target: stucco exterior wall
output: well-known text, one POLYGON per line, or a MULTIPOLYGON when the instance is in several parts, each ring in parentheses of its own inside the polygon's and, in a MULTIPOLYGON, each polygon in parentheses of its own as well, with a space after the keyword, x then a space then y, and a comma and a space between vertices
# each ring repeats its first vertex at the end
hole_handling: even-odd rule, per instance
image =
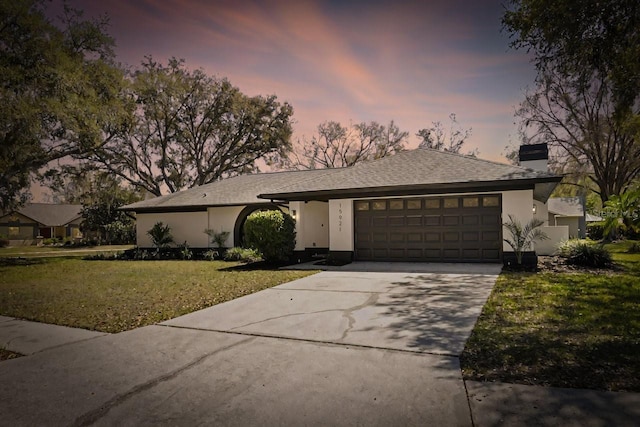
MULTIPOLYGON (((533 190, 517 190, 515 191, 508 191, 502 192, 502 222, 504 223, 509 221, 509 215, 513 216, 515 220, 519 221, 523 226, 533 218, 533 190)), ((513 250, 507 243, 503 241, 503 251, 507 251, 512 252, 513 250)), ((503 229, 503 238, 510 238, 510 234, 504 226, 503 229)))
POLYGON ((536 241, 535 244, 536 253, 539 255, 552 255, 556 250, 559 243, 568 239, 569 237, 569 227, 565 226, 544 226, 540 228, 549 238, 548 240, 536 241))
POLYGON ((354 251, 354 229, 353 206, 353 199, 342 199, 338 200, 329 200, 329 245, 330 251, 354 251))
MULTIPOLYGON (((226 206, 224 207, 216 207, 208 208, 207 215, 208 219, 208 223, 206 227, 214 230, 219 233, 223 231, 230 232, 224 247, 230 248, 236 246, 234 239, 234 231, 235 223, 238 217, 238 216, 245 206, 226 206)), ((204 247, 214 247, 215 243, 213 244, 209 241, 204 247)))
POLYGON ((208 236, 203 232, 208 226, 208 216, 206 211, 201 212, 167 213, 138 213, 136 219, 137 245, 141 247, 152 247, 152 242, 146 232, 152 228, 155 223, 162 222, 169 225, 176 244, 181 244, 186 241, 189 246, 194 247, 208 247, 208 236))
POLYGON ((579 238, 579 217, 555 217, 555 225, 560 226, 568 226, 568 238, 579 238))
POLYGON ((552 225, 554 225, 553 224, 549 222, 549 217, 548 208, 547 204, 545 204, 539 201, 535 200, 533 200, 533 205, 535 205, 536 209, 535 213, 533 215, 534 218, 538 219, 543 221, 545 226, 552 225))

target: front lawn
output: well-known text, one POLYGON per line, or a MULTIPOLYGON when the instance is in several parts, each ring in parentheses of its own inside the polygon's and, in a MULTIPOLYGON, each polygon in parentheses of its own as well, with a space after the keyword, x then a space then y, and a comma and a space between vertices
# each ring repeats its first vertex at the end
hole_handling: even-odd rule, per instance
POLYGON ((52 258, 20 262, 6 262, 0 265, 0 314, 29 320, 114 333, 156 323, 312 274, 314 271, 234 270, 229 268, 239 264, 219 261, 90 261, 73 258, 52 258))
POLYGON ((625 270, 598 274, 568 273, 502 273, 462 354, 461 362, 465 379, 484 381, 494 381, 576 388, 584 388, 621 391, 640 391, 640 254, 630 254, 625 251, 630 243, 610 245, 614 259, 625 270))
POLYGON ((30 258, 41 257, 75 256, 80 257, 88 255, 94 255, 98 253, 111 253, 119 251, 123 251, 135 247, 132 245, 103 245, 101 246, 17 246, 0 248, 0 258, 13 257, 30 258))

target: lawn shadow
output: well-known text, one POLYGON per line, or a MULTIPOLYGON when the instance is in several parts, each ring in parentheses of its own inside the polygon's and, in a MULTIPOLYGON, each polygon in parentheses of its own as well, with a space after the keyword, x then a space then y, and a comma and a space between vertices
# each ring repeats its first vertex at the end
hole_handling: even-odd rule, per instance
POLYGON ((38 264, 42 264, 46 262, 44 259, 38 258, 32 258, 12 257, 7 258, 0 258, 0 267, 7 266, 25 266, 38 264))

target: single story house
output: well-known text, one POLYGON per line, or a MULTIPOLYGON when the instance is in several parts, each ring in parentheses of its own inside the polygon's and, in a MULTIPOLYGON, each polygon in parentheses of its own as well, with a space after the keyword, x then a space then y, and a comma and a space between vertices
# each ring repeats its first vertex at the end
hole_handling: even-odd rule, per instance
MULTIPOLYGON (((546 171, 548 152, 545 144, 521 149, 521 167, 430 149, 416 149, 345 168, 267 173, 238 176, 175 193, 127 205, 121 209, 136 212, 138 247, 152 247, 147 231, 159 220, 170 226, 176 242, 199 248, 213 247, 204 229, 229 232, 226 247, 242 245, 242 227, 248 215, 258 209, 275 208, 288 212, 296 221, 296 252, 300 258, 313 253, 329 253, 332 258, 348 260, 462 262, 500 262, 510 254, 511 248, 503 242, 504 232, 503 224, 510 214, 523 224, 535 217, 548 218, 546 201, 563 177, 546 171)), ((567 227, 545 226, 544 230, 552 239, 541 250, 551 253, 555 249, 553 244, 567 238, 567 227)))
POLYGON ((569 238, 586 238, 586 220, 585 207, 581 197, 564 197, 562 198, 550 198, 548 201, 548 211, 549 215, 548 220, 549 225, 557 226, 566 225, 569 229, 569 238))
POLYGON ((82 219, 82 205, 61 204, 30 203, 19 209, 0 216, 0 235, 6 236, 14 244, 33 244, 38 237, 49 238, 74 238, 81 237, 80 226, 82 219))

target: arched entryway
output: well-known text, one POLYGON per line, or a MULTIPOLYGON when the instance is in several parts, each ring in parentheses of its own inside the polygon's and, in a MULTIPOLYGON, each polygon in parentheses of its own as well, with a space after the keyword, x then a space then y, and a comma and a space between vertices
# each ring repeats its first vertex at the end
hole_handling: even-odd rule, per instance
POLYGON ((259 205, 253 205, 245 207, 239 214, 236 220, 234 228, 234 246, 239 247, 243 246, 243 227, 246 221, 246 218, 252 213, 257 211, 276 210, 282 210, 279 205, 273 204, 263 204, 259 205))

